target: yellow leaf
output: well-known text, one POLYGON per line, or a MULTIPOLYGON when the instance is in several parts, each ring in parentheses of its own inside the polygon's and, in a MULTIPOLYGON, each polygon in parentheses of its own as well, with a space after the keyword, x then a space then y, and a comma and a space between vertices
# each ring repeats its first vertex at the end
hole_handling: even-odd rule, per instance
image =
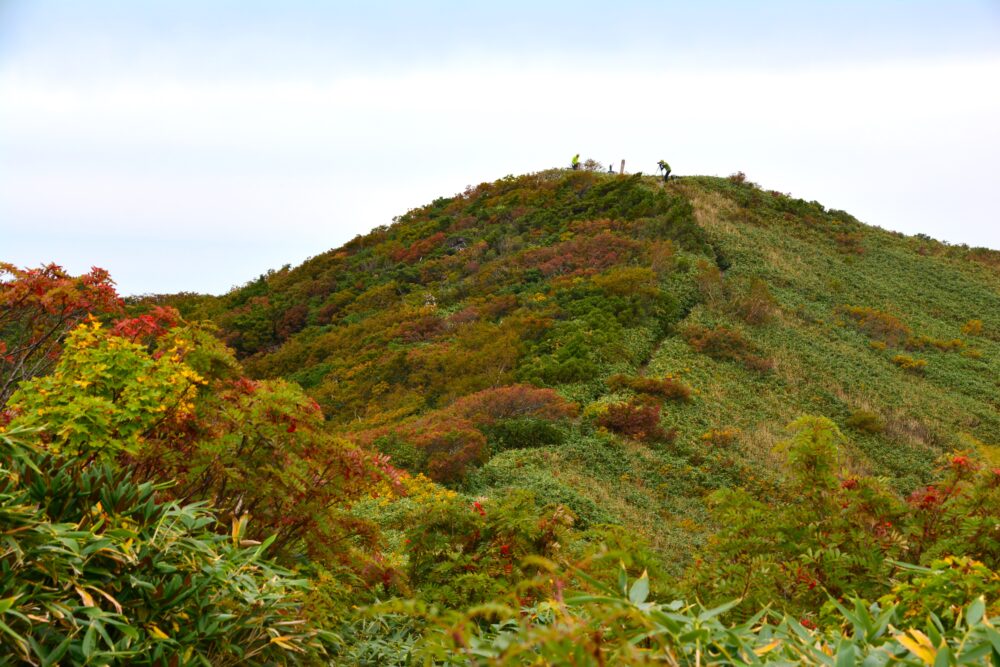
POLYGON ((79 586, 74 587, 80 597, 84 605, 90 607, 95 607, 96 604, 93 598, 89 593, 79 586))
POLYGON ((927 636, 919 630, 911 629, 905 634, 898 635, 894 638, 928 665, 933 665, 936 657, 936 649, 927 636))
POLYGON ((155 637, 159 639, 169 639, 169 636, 154 624, 151 624, 148 628, 151 634, 155 637))
POLYGON ((106 592, 99 589, 94 589, 110 602, 115 608, 120 615, 123 611, 122 605, 112 596, 106 592))
POLYGON ((270 642, 278 645, 282 648, 287 650, 296 651, 302 650, 299 648, 287 642, 295 637, 290 636, 279 636, 277 637, 273 637, 270 642))
POLYGON ((234 516, 232 524, 232 541, 234 546, 238 546, 243 520, 242 518, 235 518, 234 516))
POLYGON ((780 645, 780 643, 776 638, 769 643, 767 645, 754 649, 754 653, 759 656, 763 655, 771 651, 780 645))

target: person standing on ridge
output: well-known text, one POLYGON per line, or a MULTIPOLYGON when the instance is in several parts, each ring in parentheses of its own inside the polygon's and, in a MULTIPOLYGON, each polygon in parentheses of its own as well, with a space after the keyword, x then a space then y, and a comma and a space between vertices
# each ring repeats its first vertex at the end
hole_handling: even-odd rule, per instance
POLYGON ((574 155, 571 161, 571 168, 574 170, 578 170, 580 165, 579 154, 575 154, 577 155, 574 155))
POLYGON ((663 178, 664 182, 668 181, 671 171, 671 167, 666 161, 661 159, 658 163, 658 169, 664 172, 663 178))

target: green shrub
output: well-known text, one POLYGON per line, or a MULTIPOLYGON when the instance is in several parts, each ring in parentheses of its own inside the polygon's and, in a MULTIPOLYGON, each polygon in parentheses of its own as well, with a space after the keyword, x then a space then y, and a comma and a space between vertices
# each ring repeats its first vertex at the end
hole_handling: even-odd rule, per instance
POLYGON ((389 456, 392 465, 406 470, 412 473, 417 473, 424 469, 426 465, 428 454, 426 450, 419 448, 410 441, 396 433, 391 433, 374 440, 373 445, 379 451, 389 456))
POLYGON ((884 424, 877 414, 868 410, 858 409, 852 412, 845 422, 846 426, 856 431, 867 433, 881 433, 884 429, 884 424))
POLYGON ((566 438, 566 433, 563 428, 548 420, 534 417, 524 417, 499 420, 493 424, 483 428, 492 451, 496 452, 511 449, 520 449, 536 447, 555 446, 562 444, 566 438))
POLYGON ((984 611, 991 617, 1000 614, 1000 574, 991 570, 982 563, 966 557, 946 557, 932 562, 929 568, 908 567, 903 571, 908 576, 893 587, 891 592, 881 598, 879 602, 885 606, 896 605, 904 610, 900 621, 909 623, 924 618, 933 613, 951 629, 961 620, 960 615, 966 606, 980 598, 985 602, 984 611))
POLYGON ((760 325, 765 324, 772 320, 778 309, 778 304, 763 280, 753 279, 741 295, 734 299, 733 308, 738 317, 748 324, 753 325, 760 325))

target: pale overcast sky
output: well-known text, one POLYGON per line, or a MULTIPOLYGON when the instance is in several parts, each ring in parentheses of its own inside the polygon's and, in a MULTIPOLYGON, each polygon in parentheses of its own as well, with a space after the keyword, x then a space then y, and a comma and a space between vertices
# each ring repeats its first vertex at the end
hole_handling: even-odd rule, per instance
POLYGON ((79 273, 96 264, 111 271, 123 293, 194 291, 219 293, 287 263, 297 264, 420 205, 482 181, 562 165, 576 152, 604 163, 626 159, 626 170, 654 172, 657 159, 666 158, 678 174, 727 174, 740 170, 764 186, 849 211, 865 222, 912 234, 921 232, 951 242, 1000 248, 1000 4, 997 0, 809 2, 524 1, 342 2, 0 0, 0 259, 28 266, 53 261, 79 273))

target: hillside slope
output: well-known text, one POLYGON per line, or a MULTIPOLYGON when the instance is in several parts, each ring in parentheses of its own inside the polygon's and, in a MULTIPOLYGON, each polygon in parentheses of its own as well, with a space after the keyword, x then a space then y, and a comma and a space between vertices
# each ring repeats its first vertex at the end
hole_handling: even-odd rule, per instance
POLYGON ((1000 252, 940 244, 863 225, 848 214, 761 188, 740 178, 685 177, 666 184, 651 177, 554 170, 487 183, 406 213, 387 226, 293 267, 270 273, 220 298, 181 295, 159 298, 179 307, 186 316, 213 318, 253 375, 295 379, 320 403, 332 429, 391 453, 396 463, 476 495, 495 496, 512 487, 528 488, 542 501, 565 503, 584 525, 618 523, 640 532, 677 567, 709 531, 704 495, 715 488, 741 486, 765 498, 780 480, 774 448, 789 421, 806 412, 831 418, 849 435, 848 467, 887 477, 903 493, 928 482, 942 453, 971 449, 996 457, 1000 433, 1000 252), (554 388, 575 410, 534 391, 531 387, 554 388))

